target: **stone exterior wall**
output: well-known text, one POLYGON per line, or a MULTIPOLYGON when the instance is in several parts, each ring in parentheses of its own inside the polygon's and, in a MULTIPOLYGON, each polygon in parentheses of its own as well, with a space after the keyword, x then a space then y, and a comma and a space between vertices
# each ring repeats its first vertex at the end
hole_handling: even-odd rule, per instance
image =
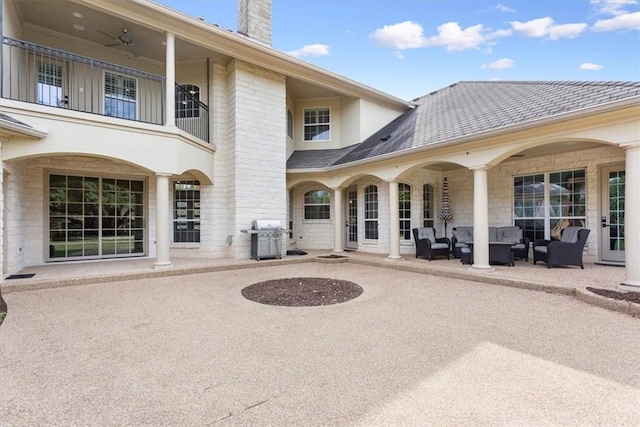
POLYGON ((334 231, 335 217, 334 213, 335 199, 332 191, 323 185, 314 183, 308 183, 296 187, 290 192, 293 196, 293 238, 291 244, 300 249, 333 249, 334 241, 334 231), (331 195, 330 219, 325 220, 321 219, 308 220, 304 218, 304 197, 305 193, 316 190, 327 190, 331 195))
POLYGON ((239 0, 238 5, 238 32, 251 38, 271 46, 272 38, 272 24, 271 22, 272 8, 271 0, 239 0))
POLYGON ((286 84, 284 76, 236 60, 230 66, 228 82, 230 100, 229 117, 229 185, 231 201, 227 214, 234 216, 233 225, 234 240, 233 253, 235 258, 248 258, 250 254, 250 237, 239 232, 244 229, 249 229, 254 219, 278 219, 286 228, 287 210, 286 199, 287 195, 286 182, 286 84))

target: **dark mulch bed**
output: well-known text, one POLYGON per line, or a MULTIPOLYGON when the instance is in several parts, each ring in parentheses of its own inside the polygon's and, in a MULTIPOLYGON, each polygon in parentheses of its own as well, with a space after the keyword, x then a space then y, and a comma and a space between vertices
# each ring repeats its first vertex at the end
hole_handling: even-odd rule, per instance
POLYGON ((640 292, 636 292, 630 291, 627 292, 607 289, 603 289, 587 287, 587 290, 598 295, 613 299, 627 301, 640 304, 640 292))
POLYGON ((336 304, 351 300, 362 294, 363 290, 360 286, 350 281, 316 277, 298 277, 272 280, 256 283, 241 290, 242 295, 249 300, 263 304, 294 307, 307 306, 320 306, 336 304))

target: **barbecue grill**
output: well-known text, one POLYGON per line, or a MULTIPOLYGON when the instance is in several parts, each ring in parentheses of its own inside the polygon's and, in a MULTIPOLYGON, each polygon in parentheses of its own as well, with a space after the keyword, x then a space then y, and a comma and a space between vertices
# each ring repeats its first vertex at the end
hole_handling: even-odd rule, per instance
POLYGON ((258 260, 265 258, 282 258, 282 236, 286 231, 279 220, 253 220, 251 230, 240 230, 251 235, 251 258, 258 260))

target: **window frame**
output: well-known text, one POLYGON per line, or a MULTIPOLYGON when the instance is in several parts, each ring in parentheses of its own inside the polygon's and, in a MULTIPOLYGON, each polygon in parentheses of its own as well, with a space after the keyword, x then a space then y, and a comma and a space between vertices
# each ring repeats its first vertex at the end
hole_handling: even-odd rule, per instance
POLYGON ((587 172, 586 168, 572 168, 563 170, 519 175, 513 175, 512 180, 512 210, 513 224, 520 227, 526 237, 533 241, 540 239, 559 239, 561 230, 567 226, 585 226, 588 217, 587 172), (531 189, 531 193, 527 198, 525 194, 527 184, 531 189), (583 203, 576 203, 576 198, 583 203), (518 187, 521 194, 517 195, 518 187), (578 207, 579 213, 574 214, 578 207), (555 192, 562 195, 551 194, 555 192))
POLYGON ((434 187, 431 183, 427 183, 422 186, 423 217, 423 227, 434 227, 435 221, 435 214, 436 210, 435 201, 435 194, 434 187))
POLYGON ((303 194, 303 204, 304 220, 331 220, 331 194, 328 190, 319 189, 317 190, 311 190, 303 194), (314 197, 320 193, 325 193, 318 198, 322 200, 326 198, 326 202, 319 202, 314 197))
POLYGON ((399 221, 400 239, 406 241, 411 239, 411 197, 412 187, 410 184, 402 182, 398 184, 399 210, 399 221), (403 197, 408 197, 408 198, 403 201, 403 197))
POLYGON ((201 183, 196 179, 177 179, 172 181, 171 187, 172 191, 171 197, 172 201, 172 242, 175 244, 200 244, 201 240, 201 195, 201 183), (179 213, 185 216, 178 217, 179 213))
POLYGON ((303 138, 304 142, 326 142, 331 141, 331 107, 315 107, 313 108, 307 108, 303 109, 303 138), (328 118, 326 122, 322 122, 316 121, 312 123, 307 123, 307 112, 315 112, 315 119, 318 120, 320 115, 319 113, 325 111, 328 118), (316 131, 311 138, 307 138, 307 129, 312 127, 317 127, 316 131), (327 134, 327 138, 316 139, 317 135, 327 134), (326 127, 326 130, 320 131, 320 127, 326 127))
POLYGON ((175 97, 176 97, 175 104, 175 111, 176 119, 196 119, 200 118, 200 101, 201 87, 192 83, 178 84, 182 91, 190 94, 193 99, 190 99, 181 92, 176 92, 175 97))
MULTIPOLYGON (((103 104, 105 116, 131 120, 138 120, 139 115, 138 106, 139 106, 138 99, 138 92, 139 83, 137 78, 115 72, 107 71, 105 69, 103 77, 103 84, 104 82, 103 93, 104 100, 103 104), (114 76, 124 81, 125 79, 134 82, 133 90, 135 96, 132 98, 122 94, 113 94, 107 93, 107 76, 114 76), (109 108, 107 105, 108 100, 120 101, 122 103, 129 103, 133 104, 133 109, 128 109, 122 108, 122 111, 133 111, 133 117, 131 117, 126 114, 120 114, 120 111, 113 113, 108 112, 109 108)), ((124 93, 127 89, 124 85, 120 88, 124 93)), ((120 104, 120 106, 126 106, 126 104, 120 104)))
POLYGON ((379 216, 379 198, 378 187, 372 184, 365 187, 363 192, 364 200, 363 207, 364 229, 364 240, 379 240, 379 234, 378 220, 379 216))
POLYGON ((287 109, 287 135, 290 139, 294 140, 294 119, 293 114, 290 109, 287 109))

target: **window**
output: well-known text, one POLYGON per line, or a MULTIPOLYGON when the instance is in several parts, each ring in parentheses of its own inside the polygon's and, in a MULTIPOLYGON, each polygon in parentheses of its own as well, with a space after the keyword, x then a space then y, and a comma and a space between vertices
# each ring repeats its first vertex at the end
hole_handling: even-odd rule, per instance
POLYGON ((136 96, 137 98, 136 84, 136 80, 133 78, 107 72, 105 72, 105 115, 115 117, 136 120, 137 113, 136 96))
POLYGON ((434 227, 434 214, 435 210, 434 201, 434 190, 432 184, 424 184, 423 187, 423 227, 434 227))
POLYGON ((144 255, 145 247, 145 186, 143 181, 118 178, 110 178, 95 176, 52 174, 49 177, 48 195, 49 207, 49 260, 78 259, 88 259, 144 255))
POLYGON ((399 183, 399 208, 400 230, 400 235, 401 239, 406 240, 411 240, 411 186, 407 184, 403 183, 399 183))
POLYGON ((330 219, 330 195, 328 191, 322 190, 317 190, 305 193, 304 198, 304 217, 306 220, 323 219, 330 219))
POLYGON ((63 101, 62 88, 62 75, 63 71, 61 65, 40 62, 38 63, 37 102, 40 104, 57 107, 61 107, 66 103, 63 101))
POLYGON ((173 182, 173 227, 174 243, 180 243, 186 242, 195 243, 200 242, 200 185, 198 180, 182 180, 173 182))
POLYGON ((561 230, 569 226, 584 226, 586 222, 586 181, 585 169, 514 177, 514 223, 522 229, 525 236, 532 240, 546 238, 559 239, 561 230))
POLYGON ((176 118, 196 118, 200 117, 200 109, 199 105, 200 97, 200 90, 199 86, 191 84, 186 84, 178 86, 181 90, 176 90, 176 118))
POLYGON ((330 141, 330 108, 321 108, 319 109, 304 109, 304 141, 330 141))
POLYGON ((365 235, 365 239, 378 240, 378 193, 376 185, 370 185, 365 188, 364 193, 364 215, 365 235))
POLYGON ((293 139, 294 135, 294 129, 293 116, 290 110, 287 110, 287 136, 291 139, 293 139))

